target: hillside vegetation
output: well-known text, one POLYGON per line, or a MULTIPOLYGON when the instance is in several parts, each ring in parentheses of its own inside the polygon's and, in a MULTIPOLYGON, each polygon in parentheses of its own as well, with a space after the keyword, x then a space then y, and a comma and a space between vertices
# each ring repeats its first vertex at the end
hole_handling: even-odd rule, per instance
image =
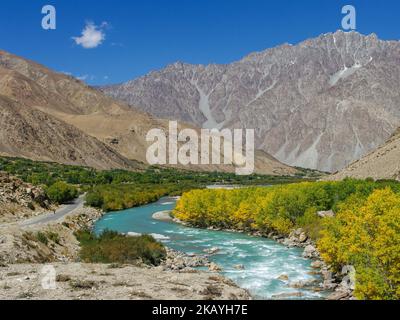
POLYGON ((262 175, 238 176, 232 173, 206 172, 198 172, 154 167, 150 167, 146 170, 140 171, 114 170, 98 170, 86 167, 64 165, 51 162, 41 162, 18 158, 0 157, 0 171, 5 171, 12 174, 29 183, 46 186, 50 197, 56 202, 62 202, 70 200, 72 196, 77 194, 73 186, 77 186, 83 191, 87 192, 87 204, 107 211, 120 210, 155 201, 164 196, 169 196, 179 195, 188 190, 199 188, 204 188, 208 185, 213 184, 262 185, 283 184, 318 178, 318 172, 310 170, 298 170, 297 176, 274 176, 262 175))
POLYGON ((214 226, 219 228, 234 229, 248 231, 260 231, 264 234, 275 233, 287 236, 293 230, 300 227, 307 231, 308 235, 315 240, 322 257, 338 271, 342 265, 354 265, 357 272, 357 284, 355 294, 360 299, 400 299, 400 184, 394 181, 379 181, 344 180, 340 182, 310 182, 279 186, 233 190, 195 190, 184 194, 173 211, 176 217, 195 226, 202 227, 214 226), (336 214, 334 218, 320 218, 316 212, 332 209, 336 214))

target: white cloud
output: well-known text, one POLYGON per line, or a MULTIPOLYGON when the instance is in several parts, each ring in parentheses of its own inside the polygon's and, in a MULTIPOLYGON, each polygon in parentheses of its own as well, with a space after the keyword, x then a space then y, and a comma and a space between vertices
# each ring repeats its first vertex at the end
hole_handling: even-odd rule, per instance
POLYGON ((93 22, 87 22, 85 27, 82 31, 82 35, 79 37, 74 37, 72 38, 75 42, 77 45, 81 45, 82 47, 86 49, 90 49, 95 48, 102 44, 105 39, 105 34, 103 29, 109 26, 107 22, 103 22, 100 26, 95 25, 93 22))

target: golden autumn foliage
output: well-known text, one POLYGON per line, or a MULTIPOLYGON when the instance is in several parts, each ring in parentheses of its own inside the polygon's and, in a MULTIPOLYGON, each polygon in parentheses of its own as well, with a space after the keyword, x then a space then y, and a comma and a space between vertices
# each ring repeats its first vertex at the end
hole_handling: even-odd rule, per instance
POLYGON ((328 262, 337 267, 346 264, 350 264, 356 267, 356 285, 355 296, 360 299, 400 299, 400 195, 389 189, 376 190, 365 200, 352 197, 347 202, 343 203, 336 217, 326 220, 318 246, 323 258, 328 262))
POLYGON ((361 299, 398 299, 400 295, 400 188, 398 183, 391 181, 374 182, 375 181, 348 180, 338 182, 309 182, 269 187, 246 188, 233 190, 194 190, 184 194, 173 211, 176 217, 195 226, 202 227, 214 226, 220 228, 250 231, 272 232, 287 235, 294 229, 300 227, 304 229, 311 238, 318 241, 318 246, 325 261, 338 269, 342 266, 350 264, 355 266, 357 274, 356 296, 361 299), (332 210, 338 213, 335 218, 321 218, 316 214, 319 210, 332 210))

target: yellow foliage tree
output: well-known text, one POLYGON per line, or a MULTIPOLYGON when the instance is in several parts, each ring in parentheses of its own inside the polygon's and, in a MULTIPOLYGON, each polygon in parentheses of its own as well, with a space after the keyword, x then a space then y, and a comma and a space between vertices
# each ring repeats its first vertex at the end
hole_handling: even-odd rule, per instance
POLYGON ((360 299, 400 299, 400 196, 388 188, 383 190, 376 190, 364 201, 351 198, 343 205, 335 218, 329 219, 325 222, 325 227, 322 233, 322 237, 318 243, 318 247, 324 259, 338 268, 340 265, 351 264, 356 268, 356 285, 355 296, 360 299))

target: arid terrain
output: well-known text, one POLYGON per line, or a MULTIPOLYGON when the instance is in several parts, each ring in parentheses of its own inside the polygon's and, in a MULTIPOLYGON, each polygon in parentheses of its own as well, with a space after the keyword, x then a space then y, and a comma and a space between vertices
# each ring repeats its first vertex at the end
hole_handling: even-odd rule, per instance
POLYGON ((351 164, 346 168, 335 174, 326 178, 328 180, 340 180, 348 177, 360 179, 372 178, 375 179, 391 179, 400 180, 400 130, 396 130, 398 131, 384 144, 369 154, 357 161, 351 164))
POLYGON ((35 188, 7 175, 2 175, 0 187, 1 204, 0 245, 0 299, 59 299, 63 300, 76 299, 192 299, 250 299, 249 293, 239 288, 232 282, 217 274, 197 271, 191 267, 207 261, 169 251, 167 260, 160 267, 152 267, 139 263, 135 265, 103 264, 81 264, 79 256, 80 245, 74 234, 75 231, 86 229, 96 220, 102 216, 102 212, 96 209, 83 207, 77 209, 70 214, 54 222, 23 225, 22 222, 45 213, 44 209, 34 210, 25 207, 28 198, 32 194, 41 193, 40 188, 35 188), (54 267, 56 288, 50 289, 42 286, 45 275, 43 267, 54 267), (16 192, 11 198, 8 191, 11 184, 16 192), (33 190, 26 193, 26 189, 33 190))
POLYGON ((382 41, 375 34, 363 35, 357 32, 337 31, 306 40, 296 44, 285 44, 259 52, 252 53, 240 60, 226 65, 195 65, 179 62, 122 84, 104 87, 103 92, 157 117, 176 119, 205 127, 232 128, 252 128, 256 130, 256 147, 265 151, 286 164, 332 172, 339 170, 372 151, 386 141, 400 125, 400 118, 398 89, 400 85, 400 41, 382 41))
MULTIPOLYGON (((0 137, 0 154, 61 163, 88 166, 100 169, 119 168, 133 170, 140 170, 146 167, 146 151, 150 143, 145 139, 149 130, 157 128, 168 132, 168 121, 159 119, 106 96, 101 92, 72 77, 52 71, 36 63, 0 50, 0 137)), ((278 175, 296 173, 296 169, 283 164, 264 152, 256 152, 255 171, 259 173, 278 175)), ((219 171, 232 172, 236 168, 232 165, 212 165, 191 165, 184 168, 205 171, 219 171)), ((193 127, 182 122, 180 128, 193 127)))

